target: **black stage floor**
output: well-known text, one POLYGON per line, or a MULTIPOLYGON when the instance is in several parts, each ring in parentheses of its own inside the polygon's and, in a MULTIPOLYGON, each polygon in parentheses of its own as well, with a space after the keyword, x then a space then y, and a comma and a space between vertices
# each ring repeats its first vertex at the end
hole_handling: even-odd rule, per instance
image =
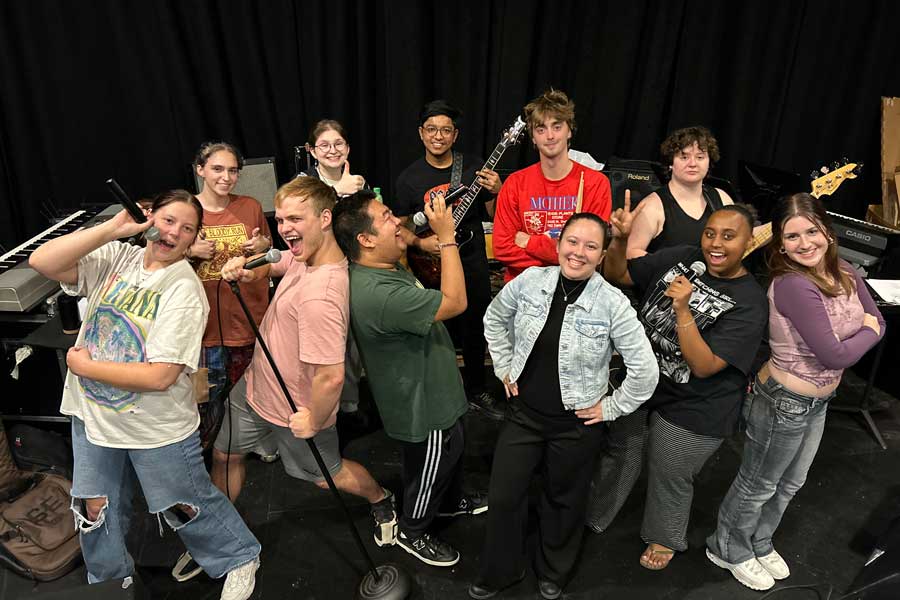
MULTIPOLYGON (((828 586, 833 586, 835 599, 844 594, 864 565, 885 508, 900 501, 900 402, 877 392, 874 399, 886 406, 873 414, 889 448, 882 451, 858 414, 830 411, 822 445, 807 482, 790 507, 777 534, 776 546, 793 569, 791 577, 776 588, 802 584, 821 584, 825 599, 828 586)), ((330 493, 287 477, 279 463, 270 464, 249 460, 247 484, 237 504, 263 546, 254 600, 352 598, 366 566, 330 493)), ((708 563, 703 550, 704 537, 714 528, 717 507, 738 468, 742 442, 737 438, 728 441, 704 468, 697 482, 689 533, 690 550, 675 556, 668 568, 655 573, 641 568, 637 560, 644 547, 639 537, 645 482, 643 478, 612 528, 601 536, 587 532, 578 570, 565 590, 565 599, 750 599, 764 596, 740 586, 727 572, 708 563)), ((483 517, 464 517, 439 523, 440 534, 460 550, 462 559, 452 570, 425 566, 397 547, 380 549, 372 541, 367 507, 361 499, 346 497, 350 510, 376 563, 396 562, 413 574, 415 599, 467 598, 466 589, 475 572, 483 536, 483 517)), ((203 575, 192 581, 178 585, 168 573, 184 547, 170 529, 160 538, 156 519, 141 506, 129 538, 138 573, 152 599, 218 599, 222 584, 203 575)), ((377 479, 395 491, 399 489, 399 451, 380 429, 359 435, 347 434, 346 455, 367 465, 377 479)), ((486 489, 497 425, 472 412, 466 417, 467 445, 465 460, 467 487, 486 489)), ((0 599, 30 598, 45 592, 63 591, 68 599, 95 597, 78 593, 86 575, 83 566, 60 580, 36 585, 0 568, 0 599)), ((538 598, 533 572, 523 582, 502 594, 501 598, 538 598)), ((848 372, 837 403, 852 404, 862 388, 860 380, 848 372)), ((815 593, 786 591, 775 598, 815 598, 815 593)))

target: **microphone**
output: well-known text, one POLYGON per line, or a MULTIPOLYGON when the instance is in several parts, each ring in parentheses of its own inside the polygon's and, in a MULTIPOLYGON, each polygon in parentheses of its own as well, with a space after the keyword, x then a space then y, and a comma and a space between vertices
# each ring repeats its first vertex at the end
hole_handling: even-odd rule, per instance
MULTIPOLYGON (((145 223, 147 219, 140 207, 128 196, 117 182, 112 177, 105 182, 120 204, 124 207, 136 223, 145 223)), ((149 241, 156 241, 160 239, 160 232, 154 225, 143 233, 144 237, 149 241)))
POLYGON ((243 268, 249 270, 259 267, 266 264, 275 263, 279 262, 281 259, 281 253, 278 249, 272 248, 265 254, 247 262, 243 268))
POLYGON ((412 220, 415 225, 420 227, 429 224, 426 215, 421 211, 413 214, 412 220))
MULTIPOLYGON (((705 273, 707 268, 704 262, 699 260, 694 262, 689 266, 694 275, 693 276, 688 276, 689 281, 701 276, 705 273)), ((672 298, 665 296, 663 296, 657 304, 658 308, 662 310, 668 310, 672 304, 672 298)))

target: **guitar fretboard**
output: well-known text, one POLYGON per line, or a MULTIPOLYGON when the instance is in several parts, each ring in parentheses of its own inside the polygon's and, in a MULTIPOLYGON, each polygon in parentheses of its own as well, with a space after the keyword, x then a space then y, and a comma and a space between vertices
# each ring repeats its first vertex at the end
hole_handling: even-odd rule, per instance
MULTIPOLYGON (((483 187, 479 182, 477 176, 475 181, 469 188, 453 211, 454 224, 457 228, 474 200, 483 187)), ((500 142, 494 149, 490 156, 480 170, 488 169, 492 170, 500 160, 507 146, 504 142, 500 142)))

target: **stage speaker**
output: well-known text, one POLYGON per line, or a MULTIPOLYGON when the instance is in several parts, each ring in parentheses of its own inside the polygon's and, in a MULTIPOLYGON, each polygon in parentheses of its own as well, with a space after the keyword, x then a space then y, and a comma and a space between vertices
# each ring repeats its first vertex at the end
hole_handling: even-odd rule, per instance
POLYGON ((137 576, 134 576, 132 582, 127 588, 123 588, 123 580, 112 580, 97 584, 86 584, 63 590, 48 592, 39 591, 28 595, 27 598, 38 600, 150 600, 151 595, 142 584, 137 576))
MULTIPOLYGON (((278 187, 274 157, 246 158, 238 180, 232 194, 251 196, 261 203, 263 211, 268 215, 274 214, 274 197, 278 187)), ((203 180, 197 175, 196 169, 190 167, 194 177, 196 191, 198 194, 202 190, 203 180)))
POLYGON ((661 186, 666 179, 666 170, 664 166, 657 162, 641 160, 624 159, 611 156, 602 172, 609 178, 611 186, 613 210, 623 207, 626 188, 631 190, 631 203, 633 207, 643 198, 661 186))

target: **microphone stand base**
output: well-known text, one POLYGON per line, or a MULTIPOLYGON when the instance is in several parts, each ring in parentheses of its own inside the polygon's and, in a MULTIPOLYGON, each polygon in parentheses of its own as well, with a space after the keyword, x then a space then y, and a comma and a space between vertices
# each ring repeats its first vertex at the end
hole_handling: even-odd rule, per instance
POLYGON ((409 597, 411 590, 411 579, 408 573, 398 566, 393 564, 386 564, 376 567, 380 579, 376 580, 372 571, 368 571, 360 583, 357 596, 358 600, 404 600, 409 597))

